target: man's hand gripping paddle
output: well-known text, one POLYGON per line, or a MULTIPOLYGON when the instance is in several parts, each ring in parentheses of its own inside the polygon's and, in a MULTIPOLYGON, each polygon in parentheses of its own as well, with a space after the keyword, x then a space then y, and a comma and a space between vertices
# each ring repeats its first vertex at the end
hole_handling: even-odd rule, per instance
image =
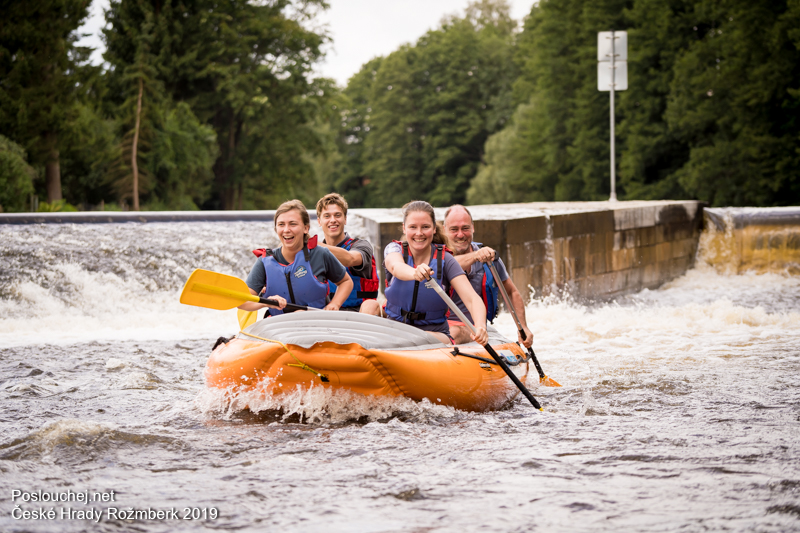
MULTIPOLYGON (((489 262, 488 265, 502 295, 506 306, 511 313, 517 326, 520 336, 524 341, 526 338, 526 334, 523 329, 521 322, 503 284, 500 280, 495 266, 493 262, 489 262)), ((531 356, 540 378, 540 384, 552 387, 562 387, 559 383, 545 375, 532 348, 528 348, 529 355, 531 356)))

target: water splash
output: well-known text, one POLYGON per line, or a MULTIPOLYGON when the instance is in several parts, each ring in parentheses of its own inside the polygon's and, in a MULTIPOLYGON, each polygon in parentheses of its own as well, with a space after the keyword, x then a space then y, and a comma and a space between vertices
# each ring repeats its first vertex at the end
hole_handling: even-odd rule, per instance
POLYGON ((433 418, 453 418, 458 411, 451 407, 433 404, 426 399, 420 402, 403 397, 364 395, 347 390, 317 386, 308 388, 297 387, 294 391, 277 394, 271 392, 271 380, 262 380, 255 388, 235 387, 228 389, 205 388, 195 399, 195 405, 205 415, 230 420, 246 409, 251 413, 268 413, 283 421, 294 419, 311 425, 339 424, 351 421, 379 421, 397 417, 423 422, 433 418))
MULTIPOLYGON (((135 223, 78 225, 62 224, 21 226, 0 225, 0 346, 10 347, 40 344, 69 344, 100 339, 111 340, 213 338, 230 334, 239 328, 235 311, 217 311, 181 305, 178 298, 184 282, 196 267, 245 278, 256 259, 249 250, 266 246, 277 247, 278 241, 271 223, 235 222, 224 223, 178 222, 139 224, 135 223)), ((347 230, 358 237, 365 230, 357 216, 347 230)), ((315 235, 320 227, 312 222, 311 233, 315 235)))

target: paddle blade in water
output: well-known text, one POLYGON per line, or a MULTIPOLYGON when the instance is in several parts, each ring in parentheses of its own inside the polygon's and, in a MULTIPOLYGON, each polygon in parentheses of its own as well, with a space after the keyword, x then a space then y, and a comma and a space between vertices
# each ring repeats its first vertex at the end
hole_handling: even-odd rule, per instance
POLYGON ((232 309, 248 301, 258 302, 260 298, 249 293, 249 289, 244 281, 236 277, 200 269, 196 269, 192 274, 185 285, 180 298, 180 302, 189 305, 221 310, 232 309))
POLYGON ((553 387, 562 387, 559 383, 545 375, 543 378, 540 378, 540 384, 544 386, 553 387))
POLYGON ((240 328, 242 331, 257 321, 257 312, 253 311, 250 312, 239 309, 237 313, 240 328))

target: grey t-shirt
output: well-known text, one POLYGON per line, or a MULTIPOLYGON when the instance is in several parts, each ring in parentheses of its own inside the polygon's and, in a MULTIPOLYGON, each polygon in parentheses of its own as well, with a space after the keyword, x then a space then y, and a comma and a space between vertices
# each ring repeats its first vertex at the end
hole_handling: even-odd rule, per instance
MULTIPOLYGON (((360 253, 362 257, 362 264, 357 266, 350 267, 351 273, 356 276, 368 279, 372 277, 372 258, 374 253, 372 245, 367 241, 363 239, 357 239, 351 246, 350 251, 356 251, 360 253)), ((347 239, 352 238, 345 232, 344 237, 340 244, 345 243, 347 239)), ((327 244, 323 238, 323 243, 327 244)))
MULTIPOLYGON (((484 271, 484 263, 476 260, 471 266, 467 275, 473 288, 478 295, 482 297, 482 286, 484 271)), ((503 282, 509 278, 506 268, 501 259, 498 258, 493 262, 500 278, 499 282, 503 282)), ((472 317, 465 305, 457 293, 454 293, 452 298, 459 308, 467 317, 472 322, 472 317)), ((479 246, 473 242, 472 246, 473 251, 479 249, 479 246)), ((458 316, 449 317, 454 320, 458 320, 458 316)))
MULTIPOLYGON (((347 274, 345 268, 333 255, 330 251, 322 247, 318 246, 309 250, 309 261, 313 274, 319 280, 325 282, 329 280, 337 283, 344 279, 347 274)), ((257 258, 247 278, 246 285, 258 294, 266 285, 266 272, 261 258, 257 258)), ((282 253, 281 247, 273 250, 274 256, 277 261, 282 264, 288 264, 282 253)))

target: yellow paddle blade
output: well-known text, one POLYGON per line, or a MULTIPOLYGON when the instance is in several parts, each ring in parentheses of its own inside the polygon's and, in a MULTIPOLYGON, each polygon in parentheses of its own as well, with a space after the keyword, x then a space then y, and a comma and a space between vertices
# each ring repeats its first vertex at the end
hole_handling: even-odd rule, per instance
POLYGON ((551 378, 545 375, 543 378, 540 378, 540 384, 544 386, 553 387, 561 387, 561 385, 557 382, 551 378))
POLYGON ((243 330, 257 321, 257 312, 253 311, 250 312, 239 309, 237 313, 240 329, 243 330))
POLYGON ((184 287, 179 301, 184 304, 220 310, 232 309, 248 301, 259 302, 259 297, 249 293, 249 289, 244 281, 236 277, 200 269, 196 269, 189 278, 184 287))

